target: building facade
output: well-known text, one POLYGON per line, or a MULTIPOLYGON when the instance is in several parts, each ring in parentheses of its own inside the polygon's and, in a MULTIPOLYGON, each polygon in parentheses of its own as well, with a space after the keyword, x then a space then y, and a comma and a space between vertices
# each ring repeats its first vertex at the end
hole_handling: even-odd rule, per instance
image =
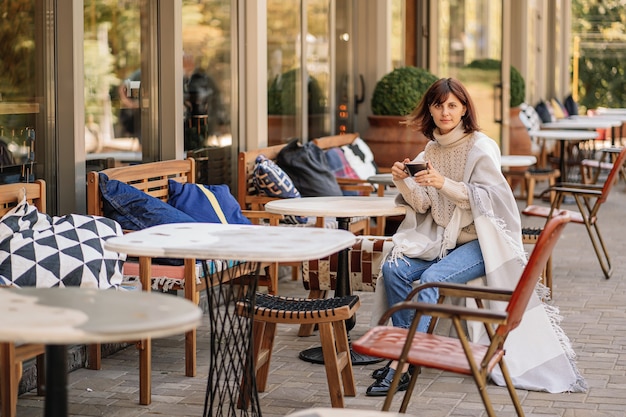
POLYGON ((501 68, 516 67, 526 80, 526 101, 533 104, 542 98, 562 97, 570 92, 570 0, 74 0, 5 0, 0 3, 0 66, 0 136, 14 159, 1 163, 0 180, 7 182, 43 178, 47 181, 49 213, 56 214, 86 211, 85 172, 114 163, 136 163, 184 157, 201 149, 225 154, 222 181, 235 186, 237 152, 283 142, 294 136, 305 139, 345 132, 362 132, 367 129, 371 95, 377 81, 396 66, 413 65, 426 68, 439 77, 455 76, 468 83, 478 104, 483 128, 500 143, 504 154, 508 148, 508 121, 509 71, 501 71, 496 78, 466 71, 467 64, 478 59, 500 60, 501 68))

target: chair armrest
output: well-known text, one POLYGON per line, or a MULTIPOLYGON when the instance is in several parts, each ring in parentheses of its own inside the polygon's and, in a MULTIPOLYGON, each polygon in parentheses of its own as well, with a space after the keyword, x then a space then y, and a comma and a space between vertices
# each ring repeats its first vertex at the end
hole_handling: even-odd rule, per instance
POLYGON ((279 224, 280 220, 282 220, 284 216, 279 214, 276 214, 261 210, 242 210, 242 214, 247 218, 254 224, 259 224, 261 220, 267 220, 272 227, 279 224))
POLYGON ((570 187, 556 186, 549 189, 558 193, 563 193, 583 195, 590 197, 598 197, 602 195, 602 190, 597 188, 577 187, 570 187))
POLYGON ((364 180, 351 178, 346 178, 336 177, 337 182, 341 189, 347 191, 358 191, 362 192, 367 195, 369 195, 376 191, 375 187, 371 184, 364 180))
POLYGON ((379 325, 385 325, 394 313, 400 310, 409 309, 416 311, 414 312, 439 318, 450 318, 457 317, 462 320, 477 321, 496 324, 503 323, 507 320, 508 316, 507 312, 488 309, 471 308, 460 306, 448 305, 429 303, 407 301, 403 301, 394 305, 387 310, 379 321, 379 325))
POLYGON ((409 294, 405 300, 408 301, 414 298, 420 290, 427 288, 438 288, 441 296, 446 296, 464 298, 469 298, 489 300, 500 301, 509 301, 513 292, 512 290, 482 286, 471 286, 464 284, 458 284, 439 282, 431 282, 416 286, 409 294))
POLYGON ((563 182, 554 185, 550 188, 559 187, 569 188, 584 189, 594 189, 601 190, 604 186, 600 184, 587 184, 579 183, 563 182))
POLYGON ((614 147, 610 147, 612 148, 605 148, 601 149, 601 152, 608 153, 618 154, 620 153, 622 149, 620 148, 614 147))

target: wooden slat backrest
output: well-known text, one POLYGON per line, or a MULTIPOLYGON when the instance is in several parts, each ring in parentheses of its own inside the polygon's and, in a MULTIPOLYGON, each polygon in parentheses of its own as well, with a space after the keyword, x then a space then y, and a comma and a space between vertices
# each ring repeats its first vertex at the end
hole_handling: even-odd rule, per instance
POLYGON ((45 213, 46 209, 46 188, 44 180, 36 180, 31 183, 22 183, 4 184, 0 185, 0 216, 4 215, 19 203, 21 199, 22 193, 26 194, 27 202, 35 206, 39 212, 45 213))
MULTIPOLYGON (((237 199, 242 209, 249 210, 263 210, 263 205, 275 198, 263 196, 257 195, 253 182, 253 173, 256 159, 260 154, 271 160, 276 161, 278 154, 287 144, 281 144, 259 149, 239 153, 238 164, 238 176, 237 199)), ((360 135, 357 133, 345 134, 322 137, 312 140, 316 145, 325 150, 331 148, 350 144, 360 135)))
POLYGON ((322 149, 326 150, 335 147, 339 147, 351 144, 360 135, 357 133, 350 133, 348 134, 334 135, 330 136, 322 137, 314 139, 313 142, 322 149))
POLYGON ((130 166, 112 168, 97 172, 92 172, 88 173, 87 185, 87 208, 88 214, 103 216, 102 202, 101 195, 99 188, 99 173, 103 173, 107 175, 109 179, 116 180, 130 185, 146 193, 163 201, 167 201, 168 195, 168 180, 171 179, 183 183, 195 183, 195 162, 193 158, 188 158, 184 160, 171 160, 147 163, 130 166))
POLYGON ((276 161, 278 154, 287 144, 282 144, 250 151, 240 152, 238 160, 238 182, 237 193, 238 201, 242 209, 263 210, 262 205, 269 201, 273 200, 273 198, 260 196, 256 195, 256 190, 253 183, 253 173, 256 159, 260 154, 271 160, 276 161))

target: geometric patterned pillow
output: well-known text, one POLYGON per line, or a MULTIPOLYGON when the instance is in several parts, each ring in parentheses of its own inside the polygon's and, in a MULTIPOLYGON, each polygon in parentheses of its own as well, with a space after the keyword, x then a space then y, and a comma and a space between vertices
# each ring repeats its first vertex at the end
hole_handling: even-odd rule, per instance
POLYGON ((40 213, 25 200, 0 219, 0 284, 5 285, 44 287, 59 287, 74 286, 105 289, 120 286, 123 277, 122 270, 126 255, 104 249, 104 243, 109 237, 122 235, 121 225, 110 219, 96 216, 78 215, 73 214, 59 217, 53 217, 40 213))
MULTIPOLYGON (((256 165, 253 171, 253 182, 258 194, 264 194, 270 197, 283 198, 301 198, 300 193, 287 173, 274 162, 263 155, 259 155, 255 161, 256 165)), ((309 222, 306 217, 286 215, 283 221, 288 224, 305 224, 309 222)))
POLYGON ((301 196, 290 177, 273 161, 263 155, 259 155, 255 161, 256 164, 253 173, 253 182, 258 192, 271 197, 284 198, 299 198, 301 196))

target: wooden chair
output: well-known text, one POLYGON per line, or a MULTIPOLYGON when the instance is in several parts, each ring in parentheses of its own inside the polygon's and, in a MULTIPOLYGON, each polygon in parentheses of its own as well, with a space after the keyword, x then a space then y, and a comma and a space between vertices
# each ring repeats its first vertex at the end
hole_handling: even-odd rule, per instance
POLYGON ((598 213, 603 204, 608 198, 610 192, 617 180, 626 159, 626 148, 622 148, 616 158, 604 184, 563 183, 550 188, 544 192, 555 192, 555 199, 550 207, 533 205, 529 206, 522 210, 523 215, 543 217, 548 219, 560 211, 563 201, 566 196, 574 198, 578 211, 570 211, 572 222, 585 225, 587 231, 604 275, 608 280, 612 273, 611 260, 607 248, 600 231, 598 223, 598 213))
MULTIPOLYGON (((287 144, 281 144, 253 150, 240 152, 238 156, 237 179, 237 199, 244 212, 250 211, 255 212, 264 211, 265 204, 278 198, 259 194, 254 184, 254 169, 256 165, 256 158, 261 155, 275 162, 280 152, 287 144)), ((297 280, 300 263, 272 263, 267 269, 266 275, 271 283, 272 293, 277 293, 278 283, 279 266, 288 266, 292 268, 292 279, 297 280)), ((369 234, 370 228, 370 218, 360 218, 352 220, 348 229, 356 234, 369 234)), ((362 181, 354 182, 347 182, 338 183, 342 189, 366 193, 373 192, 372 186, 362 181)), ((317 145, 326 150, 328 146, 336 146, 352 142, 357 135, 339 135, 331 137, 333 139, 317 145)), ((337 227, 330 224, 326 224, 326 220, 321 217, 316 219, 314 226, 319 227, 337 227)), ((274 219, 271 225, 279 225, 279 217, 274 219)), ((295 227, 291 225, 287 227, 295 227)))
MULTIPOLYGON (((169 194, 168 179, 183 183, 195 183, 195 161, 192 157, 184 160, 168 160, 107 169, 100 172, 106 174, 110 180, 117 180, 130 185, 154 197, 166 202, 169 194)), ((162 287, 158 280, 153 283, 153 279, 168 277, 167 290, 182 290, 186 299, 198 305, 200 298, 200 292, 205 289, 205 281, 197 279, 198 273, 195 259, 185 259, 183 266, 176 266, 152 264, 152 258, 141 257, 136 261, 126 261, 124 267, 124 275, 139 275, 143 291, 150 291, 154 285, 162 287)), ((140 386, 139 403, 143 405, 151 404, 151 340, 141 340, 136 343, 140 355, 139 376, 140 386)), ((88 214, 103 216, 103 200, 99 187, 99 172, 90 172, 88 176, 87 191, 87 204, 88 214)), ((191 377, 196 376, 197 360, 196 354, 197 346, 197 332, 195 329, 185 333, 185 375, 191 377)), ((99 344, 89 345, 89 357, 88 368, 97 370, 101 368, 101 348, 99 344)), ((258 213, 250 211, 244 214, 249 217, 257 215, 253 222, 260 218, 267 219, 269 213, 258 213)), ((274 291, 269 281, 261 280, 258 285, 269 285, 269 292, 274 291)), ((278 223, 277 219, 270 218, 270 223, 278 223)))
MULTIPOLYGON (((545 168, 547 169, 533 167, 523 170, 509 170, 502 172, 512 186, 515 179, 520 180, 520 194, 517 198, 525 199, 527 205, 532 205, 535 197, 535 190, 537 182, 546 181, 550 187, 556 185, 556 181, 560 176, 560 171, 557 169, 545 168)), ((551 202, 554 197, 553 192, 550 196, 551 202)))
MULTIPOLYGON (((325 368, 332 407, 343 408, 344 404, 343 396, 356 396, 356 387, 352 367, 350 350, 345 321, 353 316, 360 305, 359 296, 352 295, 339 298, 317 299, 289 298, 266 294, 257 294, 254 310, 254 326, 253 331, 255 366, 257 388, 259 392, 265 392, 269 371, 270 363, 277 324, 316 324, 319 329, 325 368)), ((244 307, 239 311, 245 311, 244 307)))
MULTIPOLYGON (((504 344, 508 336, 520 323, 544 266, 570 217, 568 212, 562 211, 547 222, 516 286, 513 291, 486 287, 475 287, 461 284, 431 283, 418 286, 406 299, 410 301, 421 288, 439 287, 440 297, 439 304, 404 301, 391 307, 376 326, 352 344, 353 349, 360 353, 399 361, 399 370, 407 363, 420 367, 426 367, 473 377, 488 415, 492 417, 496 415, 488 394, 487 384, 490 372, 499 364, 510 396, 519 417, 524 414, 504 360, 505 354, 504 344), (470 342, 465 334, 463 320, 483 322, 490 340, 489 344, 470 342), (381 325, 400 309, 412 309, 417 313, 409 329, 381 325), (440 318, 450 319, 454 325, 458 338, 434 334, 432 332, 440 318), (479 308, 452 306, 442 304, 446 297, 457 297, 475 299, 479 308), (483 300, 495 300, 509 303, 504 311, 483 309, 483 300), (416 332, 417 325, 422 315, 431 315, 433 319, 427 333, 416 332)), ((405 412, 416 384, 419 372, 414 372, 399 411, 405 412)), ((401 374, 397 371, 382 410, 389 411, 401 374)))
MULTIPOLYGON (((28 344, 0 343, 0 391, 1 411, 2 417, 16 417, 16 412, 19 384, 22 374, 22 365, 23 361, 36 357, 37 377, 37 395, 44 395, 45 370, 44 363, 44 356, 45 346, 40 344, 28 344)), ((22 193, 25 193, 28 203, 34 205, 40 212, 45 213, 46 207, 46 189, 44 180, 37 180, 31 183, 0 184, 0 216, 4 215, 21 201, 22 193)))
MULTIPOLYGON (((184 183, 195 183, 195 161, 190 158, 185 160, 175 160, 112 168, 101 171, 88 173, 87 190, 87 214, 104 216, 102 196, 99 187, 99 173, 105 173, 110 179, 121 181, 164 201, 168 199, 168 178, 184 183)), ((143 340, 136 343, 140 353, 140 404, 146 405, 151 403, 151 340, 143 340)), ((196 304, 199 304, 199 292, 204 289, 202 282, 196 283, 196 270, 195 259, 185 259, 183 267, 175 267, 181 271, 184 282, 185 297, 196 304)), ((151 258, 139 258, 137 268, 143 290, 150 291, 153 277, 170 276, 159 272, 159 266, 151 264, 151 258)), ((196 376, 196 352, 197 338, 196 329, 185 333, 185 357, 186 361, 185 372, 186 376, 196 376)), ((97 370, 101 368, 101 348, 99 344, 89 345, 89 357, 88 368, 97 370)), ((128 268, 133 262, 126 261, 124 274, 128 273, 128 268)), ((174 286, 174 291, 182 288, 174 286)))

